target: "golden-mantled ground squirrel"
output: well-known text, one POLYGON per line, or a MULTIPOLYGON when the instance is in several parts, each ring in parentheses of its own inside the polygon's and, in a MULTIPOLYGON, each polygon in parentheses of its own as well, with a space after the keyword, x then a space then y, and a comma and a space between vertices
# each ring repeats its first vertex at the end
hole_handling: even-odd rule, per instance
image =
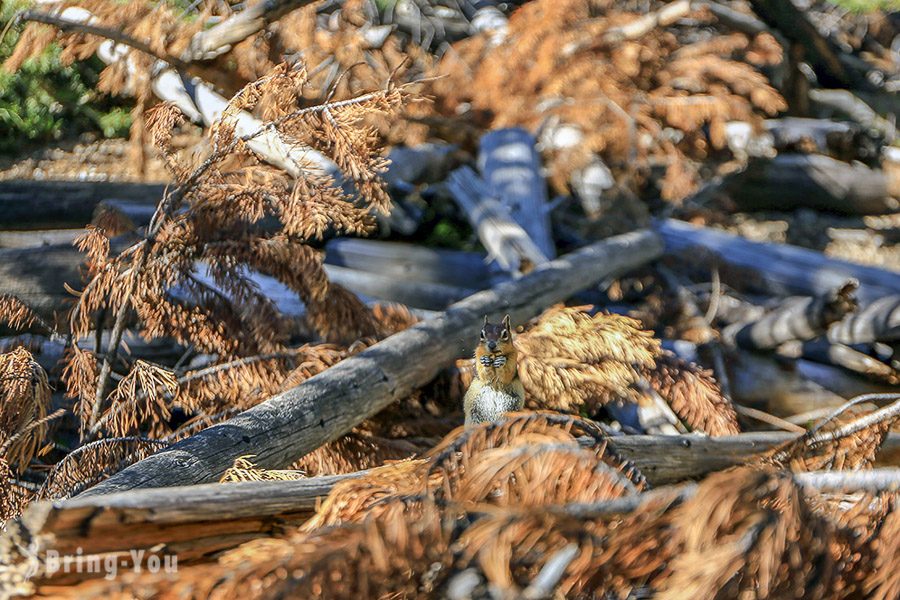
POLYGON ((486 317, 481 333, 480 341, 475 351, 477 374, 466 393, 464 400, 465 424, 469 425, 489 421, 497 421, 506 412, 521 410, 524 403, 525 392, 517 372, 517 353, 513 344, 509 315, 506 315, 500 325, 490 324, 486 317))

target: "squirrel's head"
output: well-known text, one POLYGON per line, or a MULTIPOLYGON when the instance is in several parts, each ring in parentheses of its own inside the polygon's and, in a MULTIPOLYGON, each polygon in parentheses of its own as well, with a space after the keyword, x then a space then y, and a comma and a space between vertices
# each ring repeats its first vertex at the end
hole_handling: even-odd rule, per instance
POLYGON ((489 322, 486 315, 480 336, 480 344, 487 353, 504 353, 512 348, 512 334, 509 315, 506 315, 500 324, 493 324, 489 322))

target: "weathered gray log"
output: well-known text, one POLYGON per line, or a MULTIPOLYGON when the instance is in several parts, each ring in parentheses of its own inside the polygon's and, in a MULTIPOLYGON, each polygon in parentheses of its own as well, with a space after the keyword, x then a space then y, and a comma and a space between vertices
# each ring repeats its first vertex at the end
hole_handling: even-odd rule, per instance
POLYGON ((41 247, 0 250, 0 293, 15 295, 40 316, 52 324, 57 321, 55 315, 62 315, 75 297, 65 290, 64 284, 67 283, 75 289, 79 289, 81 280, 78 270, 84 259, 83 255, 70 244, 60 244, 41 247))
POLYGON ((742 405, 758 408, 776 416, 783 417, 824 407, 837 407, 845 402, 845 397, 830 390, 800 374, 794 364, 780 363, 773 358, 744 351, 729 351, 727 365, 733 400, 742 405))
MULTIPOLYGON (((713 438, 693 435, 665 436, 621 436, 611 438, 610 445, 624 458, 632 461, 653 485, 662 485, 700 477, 708 473, 740 464, 751 456, 796 438, 797 434, 786 432, 765 432, 713 438)), ((900 434, 889 434, 877 463, 883 465, 895 465, 900 447, 900 434)))
POLYGON ((137 228, 141 228, 147 226, 150 221, 162 196, 158 197, 150 198, 143 202, 128 202, 117 199, 106 199, 102 201, 97 205, 92 221, 96 222, 104 217, 105 214, 115 217, 137 228))
POLYGON ((19 231, 0 231, 0 249, 9 249, 16 248, 20 249, 62 244, 72 244, 75 239, 84 233, 84 228, 77 229, 61 229, 41 230, 19 231))
POLYGON ((541 173, 540 157, 535 148, 536 140, 529 132, 521 128, 506 128, 488 132, 481 138, 478 157, 478 168, 487 187, 488 193, 507 208, 514 221, 523 228, 544 256, 551 259, 557 256, 551 233, 546 183, 541 173))
POLYGON ((396 334, 295 387, 260 404, 222 424, 216 425, 120 472, 86 493, 93 495, 141 487, 161 487, 213 481, 240 456, 253 453, 258 464, 264 468, 282 467, 338 436, 430 380, 448 363, 470 351, 471 340, 486 315, 510 314, 515 323, 537 314, 541 309, 603 279, 624 272, 656 258, 661 251, 660 239, 650 231, 642 230, 592 244, 541 267, 520 278, 473 295, 450 307, 445 313, 396 334))
POLYGON ((230 50, 232 46, 266 27, 270 23, 291 11, 312 3, 314 0, 261 0, 227 18, 211 28, 197 32, 191 39, 190 43, 182 58, 189 61, 211 59, 230 50))
POLYGON ((861 98, 855 95, 851 91, 843 89, 810 89, 809 94, 810 100, 821 106, 832 110, 851 119, 867 129, 876 132, 888 140, 893 139, 896 133, 896 127, 882 117, 861 98))
POLYGON ((82 181, 10 180, 0 182, 0 227, 17 229, 61 227, 81 227, 90 221, 96 207, 103 199, 114 198, 127 202, 158 202, 164 190, 165 185, 124 182, 82 181))
POLYGON ((734 323, 724 328, 722 332, 723 339, 730 344, 753 350, 772 350, 787 342, 810 340, 825 334, 831 324, 839 321, 854 310, 857 305, 854 294, 859 284, 854 280, 850 280, 840 287, 826 294, 813 297, 787 299, 778 307, 759 318, 749 322, 734 323))
POLYGON ((879 341, 888 342, 900 341, 900 295, 893 295, 880 298, 858 309, 854 314, 831 326, 828 331, 828 339, 836 343, 841 343, 850 345, 870 343, 879 341))
POLYGON ((537 265, 546 263, 548 258, 533 241, 523 227, 514 220, 507 207, 493 197, 482 179, 470 167, 461 167, 450 174, 447 184, 456 201, 463 210, 489 254, 489 259, 496 260, 501 268, 511 273, 525 272, 537 265))
POLYGON ((860 163, 851 164, 819 154, 793 154, 785 153, 772 158, 752 158, 745 169, 726 178, 722 187, 741 210, 790 210, 803 207, 855 215, 885 214, 896 211, 900 205, 896 197, 898 191, 883 171, 871 169, 860 163))
MULTIPOLYGON (((296 527, 313 515, 318 504, 337 483, 365 472, 296 480, 206 484, 179 488, 149 489, 93 497, 39 502, 30 506, 19 521, 31 535, 41 535, 44 542, 39 555, 54 551, 64 556, 77 554, 108 556, 136 552, 176 554, 181 564, 200 559, 207 559, 215 553, 238 545, 250 539, 281 533, 286 527, 296 527)), ((39 569, 32 581, 38 585, 59 585, 102 575, 99 571, 93 574, 51 573, 39 569)))
POLYGON ((658 221, 654 227, 665 241, 667 254, 688 256, 688 266, 703 268, 706 275, 713 266, 719 268, 722 281, 737 289, 765 294, 815 296, 825 294, 840 286, 849 279, 856 279, 860 284, 856 296, 862 306, 886 296, 900 294, 900 273, 880 268, 865 266, 827 257, 821 253, 789 245, 755 242, 714 229, 693 226, 681 221, 667 219, 658 221))
POLYGON ((882 382, 888 385, 900 385, 900 373, 889 365, 843 344, 834 343, 824 338, 802 342, 793 342, 778 350, 780 354, 791 356, 801 357, 811 361, 842 368, 855 374, 882 382))
MULTIPOLYGON (((130 359, 137 357, 157 363, 170 364, 176 360, 184 353, 184 348, 169 339, 156 339, 148 341, 144 339, 135 332, 128 329, 123 336, 123 342, 127 347, 129 351, 121 353, 130 359)), ((30 349, 35 359, 45 370, 58 369, 66 351, 66 344, 64 340, 53 340, 41 335, 25 334, 11 338, 0 338, 0 352, 4 352, 13 344, 23 344, 30 349)), ((87 336, 78 340, 79 347, 87 349, 93 348, 96 335, 92 332, 87 336)), ((110 335, 108 331, 104 331, 102 335, 102 346, 107 348, 110 335)))
MULTIPOLYGON (((67 324, 54 317, 66 313, 75 296, 65 290, 65 283, 77 290, 81 288, 81 276, 79 271, 85 256, 70 244, 60 244, 32 248, 0 249, 0 293, 16 295, 44 319, 57 324, 61 331, 67 330, 67 324)), ((410 301, 414 308, 429 309, 433 307, 444 308, 449 303, 470 293, 472 289, 440 284, 418 284, 345 269, 328 267, 339 281, 347 284, 350 290, 362 295, 399 302, 410 301)), ((271 277, 252 271, 247 274, 263 295, 272 300, 279 311, 285 316, 298 317, 305 314, 305 308, 297 293, 271 277)), ((214 280, 206 274, 206 266, 197 262, 194 276, 201 282, 217 290, 214 280)), ((120 251, 128 245, 125 237, 113 238, 111 245, 114 251, 120 251)), ((174 295, 189 301, 189 297, 181 295, 177 290, 170 290, 174 295)), ((486 287, 488 281, 473 282, 486 287)), ((0 335, 10 334, 0 327, 0 335)))
POLYGON ((439 283, 463 288, 478 289, 489 286, 495 277, 487 264, 485 255, 475 252, 429 248, 413 244, 349 238, 336 238, 327 243, 325 249, 325 264, 374 273, 411 282, 439 283))
POLYGON ((451 304, 487 286, 489 282, 485 280, 470 282, 474 284, 482 284, 477 288, 463 288, 442 283, 414 281, 391 275, 353 269, 325 264, 325 270, 330 281, 343 286, 357 294, 380 300, 400 303, 412 307, 430 310, 442 310, 451 304))

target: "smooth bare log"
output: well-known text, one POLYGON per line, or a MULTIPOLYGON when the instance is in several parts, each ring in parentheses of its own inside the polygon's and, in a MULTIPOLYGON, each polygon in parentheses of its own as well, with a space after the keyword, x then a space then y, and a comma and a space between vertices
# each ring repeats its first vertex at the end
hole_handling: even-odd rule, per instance
POLYGON ((430 248, 414 244, 351 238, 336 238, 327 243, 325 249, 325 263, 330 265, 374 273, 413 282, 437 283, 463 288, 486 287, 494 277, 482 253, 430 248))
POLYGON ((710 228, 698 227, 672 219, 657 221, 655 228, 666 243, 666 254, 687 256, 689 266, 702 268, 706 276, 712 268, 718 268, 723 282, 737 289, 765 294, 812 296, 826 294, 841 286, 850 278, 860 282, 856 295, 861 305, 866 305, 886 296, 900 294, 900 273, 884 269, 857 264, 827 257, 821 253, 789 245, 757 242, 710 228))
POLYGON ((546 307, 608 277, 621 274, 658 257, 662 250, 659 238, 650 231, 643 230, 597 242, 543 266, 517 280, 506 282, 468 297, 437 316, 394 335, 297 386, 258 405, 224 423, 212 427, 118 473, 85 493, 92 495, 137 488, 203 483, 216 480, 240 455, 255 454, 255 461, 263 468, 284 467, 305 454, 351 430, 354 426, 433 379, 445 366, 469 351, 469 332, 476 332, 485 315, 498 316, 508 312, 516 323, 531 317, 546 307))
MULTIPOLYGON (((476 288, 466 288, 434 282, 413 281, 395 276, 326 264, 324 268, 330 282, 339 284, 359 295, 379 300, 400 303, 411 307, 428 310, 442 310, 451 304, 475 292, 476 288)), ((488 285, 487 281, 473 281, 469 283, 488 285)))

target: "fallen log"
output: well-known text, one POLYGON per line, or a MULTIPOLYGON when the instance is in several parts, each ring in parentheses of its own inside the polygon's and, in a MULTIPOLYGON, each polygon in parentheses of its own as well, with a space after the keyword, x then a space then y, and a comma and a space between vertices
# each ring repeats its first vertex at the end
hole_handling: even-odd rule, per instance
POLYGON ((0 182, 0 228, 13 228, 17 229, 81 227, 90 221, 98 204, 104 200, 114 198, 125 203, 158 202, 164 192, 165 184, 151 184, 124 182, 87 181, 8 180, 0 182))
POLYGON ((469 167, 461 167, 450 174, 447 184, 454 198, 466 215, 476 233, 488 252, 490 260, 495 260, 502 269, 514 274, 528 271, 535 266, 546 263, 548 258, 534 242, 522 226, 515 221, 506 206, 492 196, 484 181, 469 167))
MULTIPOLYGON (((138 490, 96 497, 39 502, 29 507, 20 520, 29 532, 44 536, 40 555, 52 550, 62 555, 119 555, 141 550, 153 554, 177 554, 180 564, 211 558, 212 554, 255 538, 281 533, 301 524, 314 514, 318 502, 329 493, 336 483, 362 474, 355 473, 296 480, 205 484, 188 487, 138 490)), ((60 571, 54 573, 39 571, 33 582, 39 585, 61 585, 86 578, 91 574, 60 571)))
POLYGON ((744 170, 729 176, 723 181, 723 188, 733 202, 742 210, 791 210, 804 207, 853 215, 874 215, 894 212, 900 207, 898 186, 884 171, 871 169, 860 163, 851 164, 819 154, 796 154, 784 153, 772 158, 752 158, 744 170))
POLYGON ((900 295, 893 295, 880 298, 858 309, 854 314, 831 326, 828 331, 828 339, 833 342, 851 345, 878 342, 893 342, 900 341, 900 295))
POLYGON ((879 360, 843 344, 833 343, 824 338, 802 342, 793 342, 778 350, 782 354, 788 356, 801 357, 811 361, 841 368, 858 375, 890 385, 900 385, 900 373, 889 365, 879 360))
POLYGON ((329 241, 325 247, 325 264, 374 273, 415 282, 439 283, 464 288, 485 287, 495 279, 482 253, 429 248, 414 244, 380 241, 352 238, 338 238, 329 241))
POLYGON ((508 210, 514 221, 520 225, 545 257, 552 260, 556 253, 551 233, 548 209, 547 187, 542 175, 540 157, 535 148, 536 140, 529 132, 520 128, 507 128, 490 131, 481 138, 478 157, 478 166, 490 195, 498 199, 508 210))
POLYGON ((488 280, 471 280, 470 284, 477 284, 479 288, 471 287, 466 288, 434 282, 414 281, 388 274, 358 270, 326 264, 325 269, 329 281, 343 286, 356 294, 379 300, 400 303, 411 307, 429 310, 442 310, 451 304, 488 285, 488 280))
POLYGON ((84 229, 52 229, 48 230, 16 231, 0 231, 0 249, 21 248, 32 248, 51 245, 64 244, 72 244, 76 238, 84 233, 84 229))
POLYGON ((702 269, 705 277, 712 268, 718 268, 723 281, 736 289, 765 294, 815 296, 826 294, 842 285, 849 279, 856 279, 860 284, 856 295, 860 304, 864 306, 885 296, 900 294, 900 274, 884 269, 860 265, 827 257, 821 253, 789 245, 757 242, 710 228, 698 227, 672 219, 656 221, 655 228, 665 242, 667 255, 687 255, 689 260, 683 264, 702 269))
POLYGON ((801 341, 810 340, 825 334, 831 324, 839 321, 854 310, 857 305, 854 294, 859 284, 854 280, 849 280, 840 287, 826 294, 813 297, 787 299, 778 307, 751 321, 731 324, 722 330, 722 337, 727 343, 752 350, 772 350, 785 343, 797 340, 801 341))
POLYGON ((85 493, 91 495, 144 487, 162 487, 215 481, 240 455, 255 454, 255 461, 263 468, 282 467, 343 434, 362 421, 434 378, 441 369, 470 350, 469 332, 477 332, 485 315, 510 314, 515 323, 536 315, 541 309, 605 278, 618 275, 656 258, 661 253, 660 239, 650 231, 643 230, 597 242, 543 266, 517 280, 506 282, 471 296, 449 308, 446 312, 394 335, 297 386, 258 405, 224 423, 212 427, 118 473, 85 493))

